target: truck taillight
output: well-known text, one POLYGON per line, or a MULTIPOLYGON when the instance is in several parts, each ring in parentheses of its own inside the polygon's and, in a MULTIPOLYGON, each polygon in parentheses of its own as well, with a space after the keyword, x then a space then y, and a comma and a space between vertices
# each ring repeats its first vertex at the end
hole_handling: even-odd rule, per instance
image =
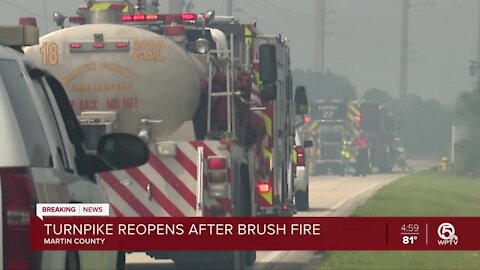
POLYGON ((125 21, 123 22, 128 21, 133 21, 133 16, 131 15, 122 15, 122 21, 125 21))
POLYGON ((159 20, 160 16, 156 14, 135 14, 133 15, 122 15, 122 20, 123 22, 140 21, 155 21, 159 20))
POLYGON ((197 14, 193 13, 183 13, 181 14, 180 15, 180 19, 183 21, 192 21, 196 20, 197 16, 197 14))
POLYGON ((95 43, 94 42, 93 47, 97 49, 104 48, 104 44, 102 43, 95 43))
POLYGON ((71 43, 70 46, 71 49, 79 49, 83 46, 79 43, 71 43))
POLYGON ((302 146, 296 146, 297 163, 297 166, 305 166, 304 149, 302 146))
POLYGON ((209 196, 217 198, 225 198, 229 196, 228 178, 227 165, 227 161, 226 157, 213 156, 208 158, 208 171, 207 169, 208 190, 209 196))
POLYGON ((126 43, 117 43, 116 46, 118 48, 127 48, 128 46, 128 44, 126 43))
POLYGON ((8 169, 0 169, 3 222, 3 260, 4 262, 3 269, 39 269, 40 265, 40 261, 38 253, 31 251, 29 245, 29 226, 30 216, 34 215, 34 212, 36 200, 35 193, 26 169, 22 168, 12 168, 8 169))
POLYGON ((146 17, 144 14, 134 14, 133 17, 133 21, 145 21, 146 17))
POLYGON ((159 19, 159 16, 156 14, 147 14, 145 17, 146 20, 149 21, 155 21, 159 19))
POLYGON ((259 193, 266 193, 270 192, 271 188, 270 184, 265 182, 263 183, 258 183, 257 185, 257 189, 259 193))
POLYGON ((208 160, 208 165, 210 170, 222 170, 226 169, 226 164, 227 162, 225 157, 210 157, 208 160))

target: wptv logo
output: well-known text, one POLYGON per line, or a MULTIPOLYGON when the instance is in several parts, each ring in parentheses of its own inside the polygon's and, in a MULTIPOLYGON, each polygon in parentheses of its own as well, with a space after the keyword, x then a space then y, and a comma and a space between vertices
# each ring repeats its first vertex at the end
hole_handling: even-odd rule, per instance
POLYGON ((451 223, 445 222, 441 224, 440 224, 437 230, 437 233, 440 239, 436 241, 438 241, 438 245, 444 245, 442 246, 449 245, 457 245, 459 240, 458 236, 454 234, 456 233, 455 228, 451 223))

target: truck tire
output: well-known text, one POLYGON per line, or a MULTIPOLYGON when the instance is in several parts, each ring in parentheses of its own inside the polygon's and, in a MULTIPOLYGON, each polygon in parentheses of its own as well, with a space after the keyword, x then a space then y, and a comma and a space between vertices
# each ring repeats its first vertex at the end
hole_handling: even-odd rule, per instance
POLYGON ((68 270, 80 270, 80 266, 79 255, 77 251, 67 251, 66 256, 65 265, 65 269, 68 270))
POLYGON ((126 269, 125 256, 125 252, 121 251, 120 250, 117 254, 116 270, 124 270, 126 269))
POLYGON ((257 257, 256 251, 246 251, 245 258, 245 264, 248 268, 249 267, 253 266, 256 261, 256 255, 257 257))
POLYGON ((295 195, 295 205, 298 211, 308 211, 309 209, 309 186, 307 186, 306 191, 297 191, 295 195))

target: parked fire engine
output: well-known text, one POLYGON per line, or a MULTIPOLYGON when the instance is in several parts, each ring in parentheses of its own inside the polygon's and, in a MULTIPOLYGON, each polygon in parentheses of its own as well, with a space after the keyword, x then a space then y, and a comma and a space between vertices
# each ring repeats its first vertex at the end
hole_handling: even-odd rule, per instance
POLYGON ((225 33, 237 37, 234 42, 233 47, 238 48, 236 57, 240 59, 240 65, 246 67, 254 76, 254 90, 261 88, 260 101, 262 107, 258 108, 264 121, 266 136, 257 149, 262 150, 261 155, 264 161, 259 172, 256 201, 257 205, 257 216, 291 216, 294 212, 294 187, 293 182, 294 166, 292 158, 294 153, 295 117, 295 108, 293 100, 292 79, 290 67, 290 51, 287 40, 279 35, 275 36, 262 35, 253 24, 242 25, 232 17, 219 17, 210 25, 225 33), (260 60, 262 55, 267 59, 277 59, 272 62, 260 60))
MULTIPOLYGON (((70 22, 81 24, 50 33, 41 38, 40 45, 26 49, 26 54, 58 76, 67 90, 73 106, 93 147, 100 134, 120 131, 137 135, 149 143, 151 152, 148 164, 139 168, 103 173, 99 181, 109 198, 115 213, 120 216, 255 216, 259 211, 257 194, 276 189, 278 184, 268 186, 263 181, 264 177, 263 142, 268 129, 262 116, 262 109, 272 103, 279 103, 284 114, 289 114, 287 97, 288 81, 285 74, 289 74, 289 68, 280 74, 278 65, 288 54, 271 54, 275 52, 289 51, 285 44, 275 44, 275 48, 258 46, 262 87, 253 83, 249 67, 253 53, 252 38, 245 35, 245 27, 238 33, 220 30, 210 26, 215 20, 214 11, 203 14, 186 13, 161 15, 148 11, 144 1, 139 1, 139 9, 127 11, 127 5, 90 1, 88 6, 77 13, 83 16, 70 18, 70 22), (275 97, 264 93, 278 93, 275 97), (177 140, 179 135, 188 140, 177 140)), ((255 262, 255 251, 237 252, 175 252, 146 251, 153 258, 171 258, 180 267, 184 266, 215 263, 228 267, 242 268, 244 264, 251 265, 255 262)), ((276 142, 280 148, 277 154, 287 160, 292 147, 285 147, 289 135, 288 116, 279 117, 275 126, 283 137, 276 142)), ((287 200, 281 197, 283 213, 293 212, 287 200)), ((272 170, 278 167, 287 170, 288 165, 273 162, 272 170)), ((55 16, 62 28, 64 17, 56 12, 55 16)), ((283 176, 284 182, 291 181, 286 172, 278 170, 283 176)), ((282 186, 279 192, 283 195, 287 189, 282 186)))
POLYGON ((374 102, 368 102, 361 99, 348 102, 341 100, 320 100, 315 102, 311 108, 311 113, 312 121, 308 129, 308 135, 314 142, 311 155, 315 157, 311 165, 316 166, 316 170, 311 174, 320 173, 326 173, 329 169, 335 173, 340 173, 341 169, 341 152, 343 139, 348 135, 353 140, 359 137, 362 131, 369 141, 368 160, 369 171, 371 172, 373 168, 378 168, 380 172, 391 172, 395 162, 394 147, 395 128, 393 115, 385 105, 374 102))
POLYGON ((342 144, 346 125, 347 109, 348 103, 342 100, 318 100, 313 102, 310 111, 312 121, 308 128, 310 138, 314 141, 314 147, 309 149, 311 158, 310 161, 311 170, 319 174, 324 174, 330 171, 337 174, 340 174, 342 167, 342 159, 341 154, 342 144))

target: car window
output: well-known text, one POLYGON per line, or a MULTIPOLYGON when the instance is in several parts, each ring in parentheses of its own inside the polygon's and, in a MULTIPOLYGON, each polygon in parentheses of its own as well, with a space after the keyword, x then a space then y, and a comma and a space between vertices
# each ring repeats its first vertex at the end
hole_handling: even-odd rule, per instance
POLYGON ((79 123, 68 98, 63 87, 59 81, 55 78, 47 74, 46 79, 61 113, 69 138, 75 148, 75 165, 76 165, 78 174, 88 176, 93 179, 92 171, 89 165, 88 158, 85 151, 84 144, 85 139, 83 131, 79 123))
POLYGON ((49 167, 53 166, 46 136, 35 107, 34 102, 24 76, 18 63, 13 60, 0 59, 0 75, 3 81, 20 129, 25 146, 31 165, 35 167, 49 167))
POLYGON ((57 118, 55 114, 51 103, 48 97, 47 91, 42 83, 40 74, 32 76, 33 82, 35 86, 38 90, 38 94, 43 107, 44 107, 47 114, 50 125, 55 128, 51 129, 54 133, 56 143, 55 147, 57 150, 61 160, 64 169, 67 169, 67 171, 73 171, 70 165, 67 157, 67 153, 65 149, 66 146, 61 134, 60 129, 58 122, 63 120, 57 118))

